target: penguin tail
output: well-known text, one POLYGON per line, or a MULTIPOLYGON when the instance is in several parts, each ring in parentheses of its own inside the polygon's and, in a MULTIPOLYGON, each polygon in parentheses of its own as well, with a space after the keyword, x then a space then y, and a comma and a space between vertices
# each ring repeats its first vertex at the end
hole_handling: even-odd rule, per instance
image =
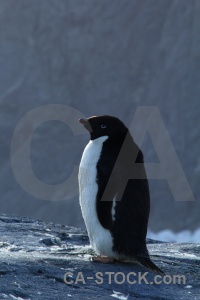
POLYGON ((166 274, 151 261, 150 257, 137 257, 137 261, 142 265, 150 269, 154 272, 165 275, 166 274))

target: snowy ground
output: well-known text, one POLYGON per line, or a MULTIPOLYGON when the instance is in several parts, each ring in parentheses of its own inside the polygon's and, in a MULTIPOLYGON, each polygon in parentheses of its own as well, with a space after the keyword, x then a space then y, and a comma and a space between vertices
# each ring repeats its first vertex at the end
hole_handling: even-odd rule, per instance
POLYGON ((133 299, 153 300, 157 299, 162 300, 182 299, 183 300, 200 300, 199 294, 200 282, 200 270, 199 266, 200 260, 200 244, 187 243, 183 244, 165 243, 159 243, 152 241, 146 242, 153 261, 167 274, 162 276, 152 272, 139 264, 118 262, 111 264, 94 263, 91 260, 93 254, 89 245, 89 240, 85 230, 73 227, 69 227, 64 225, 45 222, 26 217, 19 217, 0 214, 0 277, 1 281, 0 288, 0 300, 26 300, 45 300, 66 299, 75 300, 79 299, 108 300, 121 299, 135 300, 133 299))
POLYGON ((176 232, 176 233, 170 230, 164 230, 156 233, 151 231, 148 231, 147 237, 152 239, 169 242, 176 242, 180 243, 185 242, 199 243, 200 241, 200 228, 193 232, 186 230, 180 232, 176 232))

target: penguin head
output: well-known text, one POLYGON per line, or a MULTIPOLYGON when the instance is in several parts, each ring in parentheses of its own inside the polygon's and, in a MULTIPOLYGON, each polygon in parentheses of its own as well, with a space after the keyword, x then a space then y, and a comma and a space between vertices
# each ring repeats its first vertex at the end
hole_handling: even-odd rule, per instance
POLYGON ((102 115, 104 116, 93 116, 86 119, 80 119, 79 121, 90 133, 90 139, 93 140, 103 136, 108 136, 108 138, 118 141, 124 140, 128 131, 128 128, 124 125, 122 121, 115 117, 107 115, 102 115))

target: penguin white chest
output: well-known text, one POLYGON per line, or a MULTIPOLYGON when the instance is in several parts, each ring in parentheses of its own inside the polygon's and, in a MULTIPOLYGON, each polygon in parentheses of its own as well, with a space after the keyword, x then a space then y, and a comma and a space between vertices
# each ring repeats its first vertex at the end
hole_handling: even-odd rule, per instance
POLYGON ((85 148, 83 153, 79 168, 79 178, 80 204, 82 212, 83 217, 85 222, 91 244, 96 253, 100 255, 113 256, 112 245, 113 247, 112 238, 109 230, 103 228, 99 221, 97 214, 96 207, 96 197, 98 190, 98 186, 96 181, 97 175, 97 164, 99 160, 101 153, 103 145, 108 136, 104 136, 89 142, 85 148))

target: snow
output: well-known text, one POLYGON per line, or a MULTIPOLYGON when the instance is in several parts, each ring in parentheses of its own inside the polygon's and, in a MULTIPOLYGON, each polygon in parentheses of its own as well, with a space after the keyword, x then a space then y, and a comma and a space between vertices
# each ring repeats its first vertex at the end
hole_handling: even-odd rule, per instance
POLYGON ((184 230, 179 232, 174 232, 170 230, 166 229, 156 233, 151 231, 148 231, 147 238, 168 242, 176 242, 180 243, 184 242, 188 243, 192 242, 193 243, 199 243, 200 241, 200 228, 192 232, 188 230, 184 230))

